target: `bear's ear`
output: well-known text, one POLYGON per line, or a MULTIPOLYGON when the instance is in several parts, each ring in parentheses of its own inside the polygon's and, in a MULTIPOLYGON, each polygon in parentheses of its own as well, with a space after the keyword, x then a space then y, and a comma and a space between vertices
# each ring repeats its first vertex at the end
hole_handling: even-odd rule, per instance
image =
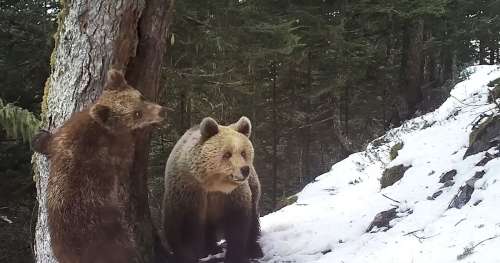
POLYGON ((123 89, 128 85, 125 79, 124 75, 122 71, 114 68, 111 68, 107 73, 107 77, 104 89, 111 90, 119 90, 123 89))
POLYGON ((111 114, 111 110, 109 107, 99 104, 95 104, 90 110, 90 115, 91 115, 93 119, 102 124, 105 124, 108 120, 111 114))
POLYGON ((212 118, 211 117, 207 117, 203 119, 200 125, 200 130, 202 142, 217 134, 219 131, 218 123, 212 118))
POLYGON ((31 145, 34 151, 40 153, 44 155, 48 155, 49 153, 49 148, 50 142, 52 138, 52 134, 49 131, 45 130, 40 130, 33 138, 31 142, 31 145))
POLYGON ((251 122, 247 117, 243 116, 237 122, 231 125, 232 128, 240 133, 244 134, 245 136, 250 137, 251 133, 251 127, 252 129, 251 122))

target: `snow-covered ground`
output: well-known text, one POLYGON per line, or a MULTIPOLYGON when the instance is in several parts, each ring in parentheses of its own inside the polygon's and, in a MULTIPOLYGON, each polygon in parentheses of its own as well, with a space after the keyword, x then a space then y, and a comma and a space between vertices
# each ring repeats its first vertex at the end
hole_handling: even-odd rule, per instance
POLYGON ((471 125, 480 114, 495 107, 487 102, 487 82, 500 77, 500 68, 496 66, 475 66, 468 69, 472 74, 464 81, 455 86, 448 100, 436 111, 409 121, 400 127, 392 130, 368 146, 366 151, 354 154, 333 166, 331 171, 318 177, 300 192, 296 203, 262 218, 262 243, 265 256, 260 262, 282 262, 369 263, 399 263, 414 262, 418 263, 475 262, 481 263, 500 262, 500 158, 494 159, 483 166, 474 166, 485 156, 484 152, 462 159, 467 148, 471 125), (460 209, 447 208, 461 186, 477 172, 485 170, 484 176, 475 182, 475 189, 469 202, 460 209), (400 164, 411 165, 401 180, 390 186, 381 190, 379 181, 385 168, 400 164), (400 217, 390 221, 390 230, 376 229, 366 234, 367 229, 377 213, 397 207, 400 217), (439 183, 440 176, 454 168, 457 172, 454 185, 442 188, 444 183, 439 183), (390 147, 401 141, 405 144, 396 159, 390 162, 389 155, 390 147), (431 201, 431 195, 441 189, 443 193, 431 201))

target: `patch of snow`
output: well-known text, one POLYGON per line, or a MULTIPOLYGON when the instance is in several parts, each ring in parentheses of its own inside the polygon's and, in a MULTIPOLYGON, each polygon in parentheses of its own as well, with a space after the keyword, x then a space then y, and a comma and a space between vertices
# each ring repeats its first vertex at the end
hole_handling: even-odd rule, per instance
POLYGON ((266 262, 364 263, 368 262, 391 263, 419 262, 434 263, 458 262, 500 262, 500 256, 495 249, 500 245, 500 217, 497 208, 500 203, 500 159, 494 159, 482 167, 475 166, 484 156, 484 152, 463 159, 472 125, 480 114, 494 109, 494 105, 487 103, 488 89, 486 85, 492 80, 500 77, 500 68, 496 66, 475 66, 468 68, 469 78, 456 85, 443 105, 435 111, 406 122, 370 144, 364 152, 355 153, 332 167, 331 171, 318 177, 300 192, 296 203, 263 217, 261 242, 265 256, 260 262, 266 262), (469 202, 460 209, 447 208, 461 186, 478 171, 485 171, 484 176, 475 182, 475 189, 469 202), (391 221, 390 230, 365 232, 377 213, 397 207, 401 217, 391 221), (385 168, 401 164, 411 165, 402 179, 391 186, 381 189, 379 180, 385 168), (440 176, 453 169, 457 171, 453 185, 445 187, 439 182, 440 176), (403 147, 393 161, 389 160, 389 149, 398 142, 404 142, 403 147), (433 199, 429 197, 439 190, 443 193, 433 199))

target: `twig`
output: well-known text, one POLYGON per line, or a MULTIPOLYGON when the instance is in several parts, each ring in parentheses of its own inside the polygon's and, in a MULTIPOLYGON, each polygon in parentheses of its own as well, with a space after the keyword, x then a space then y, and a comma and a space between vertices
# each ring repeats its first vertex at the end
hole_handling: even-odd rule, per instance
POLYGON ((407 233, 402 236, 405 236, 410 235, 415 233, 418 232, 423 231, 423 229, 417 229, 419 230, 415 230, 407 233))
POLYGON ((456 226, 462 222, 466 220, 466 218, 463 218, 457 222, 454 226, 456 226))
POLYGON ((491 240, 500 236, 500 235, 496 235, 481 241, 476 244, 471 246, 465 247, 463 252, 457 256, 457 260, 461 260, 467 257, 473 253, 474 253, 474 249, 481 244, 489 240, 491 240))
POLYGON ((423 243, 423 240, 431 238, 436 236, 440 234, 439 233, 434 235, 428 236, 419 236, 414 233, 411 233, 411 235, 417 238, 420 243, 423 243))
POLYGON ((401 202, 392 198, 391 198, 384 194, 382 194, 382 196, 392 201, 397 203, 401 203, 401 202))
POLYGON ((496 235, 494 236, 493 236, 484 240, 481 241, 475 245, 474 244, 471 248, 473 249, 480 245, 481 244, 485 242, 499 237, 500 235, 496 235))
POLYGON ((460 100, 454 96, 452 95, 449 96, 454 99, 461 104, 465 105, 466 106, 484 106, 488 105, 488 103, 482 104, 469 104, 464 102, 460 100))

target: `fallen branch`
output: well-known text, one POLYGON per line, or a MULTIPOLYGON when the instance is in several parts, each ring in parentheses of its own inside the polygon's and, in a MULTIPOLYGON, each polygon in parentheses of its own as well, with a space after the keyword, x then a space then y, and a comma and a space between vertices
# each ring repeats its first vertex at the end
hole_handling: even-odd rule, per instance
POLYGON ((417 232, 423 231, 423 229, 419 229, 417 230, 411 231, 403 235, 404 236, 412 235, 413 234, 417 232))
POLYGON ((456 226, 462 222, 466 220, 466 218, 463 218, 457 222, 454 226, 456 226))
POLYGON ((496 235, 489 238, 483 240, 474 245, 467 247, 465 247, 463 252, 457 256, 457 260, 461 260, 465 258, 473 253, 474 253, 474 249, 481 244, 485 242, 499 237, 500 235, 496 235))
POLYGON ((382 194, 382 196, 392 201, 397 203, 401 203, 401 202, 392 198, 391 198, 384 194, 382 194))

